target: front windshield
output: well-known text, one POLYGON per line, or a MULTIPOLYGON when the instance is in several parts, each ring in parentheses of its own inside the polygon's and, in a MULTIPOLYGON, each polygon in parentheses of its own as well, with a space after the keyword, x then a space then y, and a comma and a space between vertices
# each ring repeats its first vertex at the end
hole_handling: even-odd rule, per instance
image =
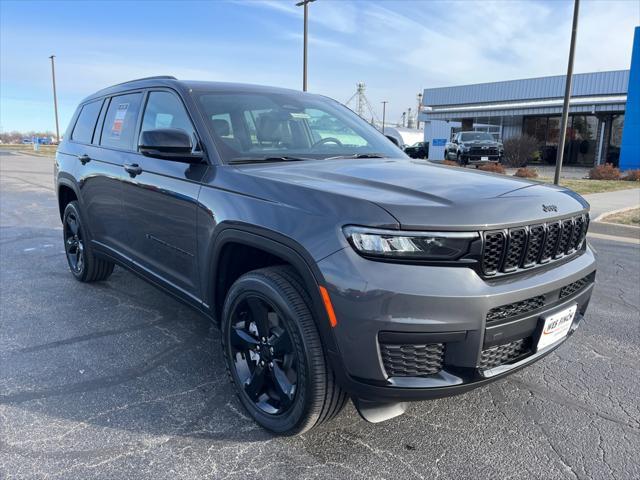
POLYGON ((379 156, 384 157, 405 157, 404 153, 382 134, 347 108, 332 100, 317 95, 289 93, 202 92, 198 96, 198 100, 219 153, 225 163, 281 159, 323 159, 335 157, 379 156))
POLYGON ((461 134, 461 141, 465 142, 476 141, 494 141, 494 137, 488 133, 484 132, 466 132, 461 134))

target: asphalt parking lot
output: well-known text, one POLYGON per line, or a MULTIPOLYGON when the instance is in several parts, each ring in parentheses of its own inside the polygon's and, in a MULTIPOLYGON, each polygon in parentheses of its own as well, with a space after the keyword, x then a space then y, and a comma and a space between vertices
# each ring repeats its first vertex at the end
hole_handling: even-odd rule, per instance
POLYGON ((219 347, 219 333, 206 319, 119 267, 104 284, 87 285, 76 282, 68 271, 62 246, 60 222, 53 190, 52 159, 0 152, 0 289, 0 478, 110 479, 293 478, 610 479, 639 479, 640 471, 640 247, 635 243, 591 239, 599 254, 597 285, 588 314, 578 332, 552 355, 509 378, 457 397, 413 404, 406 415, 376 426, 363 422, 350 404, 335 422, 296 438, 274 438, 254 424, 244 413, 226 377, 219 347))

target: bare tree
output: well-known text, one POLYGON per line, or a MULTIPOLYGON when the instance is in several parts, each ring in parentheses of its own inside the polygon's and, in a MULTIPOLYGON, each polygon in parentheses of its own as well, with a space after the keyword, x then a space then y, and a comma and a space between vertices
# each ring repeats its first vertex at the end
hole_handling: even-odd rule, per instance
POLYGON ((521 135, 504 140, 504 163, 509 166, 514 167, 522 167, 529 161, 533 159, 539 148, 539 141, 533 137, 526 135, 521 135))

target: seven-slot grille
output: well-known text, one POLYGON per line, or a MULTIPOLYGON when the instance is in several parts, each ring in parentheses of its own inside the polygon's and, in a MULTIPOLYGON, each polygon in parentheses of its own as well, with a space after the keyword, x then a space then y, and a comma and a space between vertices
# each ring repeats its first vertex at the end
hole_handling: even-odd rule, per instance
POLYGON ((589 220, 588 214, 584 214, 554 222, 523 227, 517 227, 505 230, 485 232, 482 259, 482 268, 485 275, 491 276, 501 273, 510 273, 521 269, 525 269, 573 254, 581 247, 586 236, 589 220))
POLYGON ((381 354, 385 370, 388 376, 393 377, 424 377, 438 373, 442 368, 444 357, 444 353, 445 347, 443 343, 425 344, 406 344, 402 345, 388 344, 380 343, 381 354))

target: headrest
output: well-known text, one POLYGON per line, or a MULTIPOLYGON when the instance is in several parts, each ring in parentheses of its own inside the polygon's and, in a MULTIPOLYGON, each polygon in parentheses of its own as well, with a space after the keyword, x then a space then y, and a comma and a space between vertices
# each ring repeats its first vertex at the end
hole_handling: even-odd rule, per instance
POLYGON ((283 132, 282 126, 285 121, 272 114, 266 113, 258 116, 256 120, 257 139, 260 141, 275 142, 282 140, 283 132))
POLYGON ((221 136, 225 136, 229 135, 230 131, 230 126, 228 121, 223 119, 212 119, 212 128, 216 135, 221 136))

